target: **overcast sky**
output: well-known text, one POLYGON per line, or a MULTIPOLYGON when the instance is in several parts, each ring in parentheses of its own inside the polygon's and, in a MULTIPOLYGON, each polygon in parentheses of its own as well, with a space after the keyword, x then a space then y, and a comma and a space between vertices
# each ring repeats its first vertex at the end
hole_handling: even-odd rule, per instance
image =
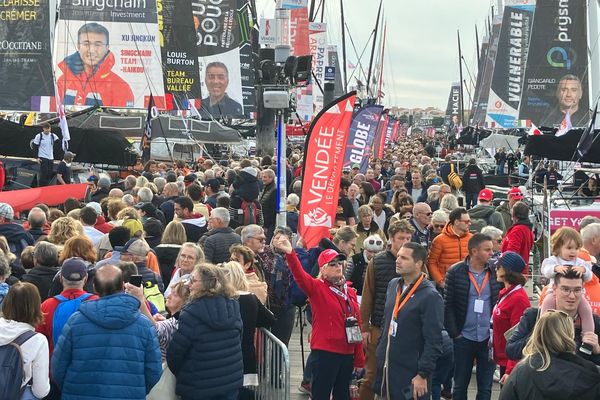
MULTIPOLYGON (((385 106, 420 107, 434 106, 445 110, 451 83, 459 80, 457 40, 456 31, 460 30, 463 56, 474 80, 476 73, 476 56, 475 25, 478 25, 480 42, 485 31, 485 26, 492 4, 497 4, 497 0, 455 0, 451 2, 439 0, 384 0, 384 11, 387 24, 387 41, 384 66, 385 106)), ((374 27, 379 0, 344 0, 344 9, 347 23, 358 53, 361 53, 374 27)), ((339 0, 326 0, 325 20, 328 24, 329 39, 334 43, 341 43, 341 25, 339 0)), ((263 13, 265 17, 272 17, 273 0, 257 0, 258 14, 263 13)), ((348 61, 358 66, 358 59, 347 36, 346 43, 348 61)), ((361 60, 366 71, 369 65, 370 44, 361 60)), ((468 81, 471 77, 463 65, 463 79, 468 81)), ((470 103, 468 95, 465 91, 465 104, 470 103)))

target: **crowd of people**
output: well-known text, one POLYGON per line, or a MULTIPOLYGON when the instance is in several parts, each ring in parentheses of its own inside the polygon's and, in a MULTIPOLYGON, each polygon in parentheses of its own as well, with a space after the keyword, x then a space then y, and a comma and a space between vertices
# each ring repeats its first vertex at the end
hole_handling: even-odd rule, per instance
MULTIPOLYGON (((180 160, 171 165, 149 161, 139 176, 131 175, 119 182, 105 174, 90 176, 85 200, 69 199, 56 208, 41 204, 19 215, 10 204, 0 203, 0 298, 3 316, 0 320, 0 357, 15 344, 21 345, 22 368, 15 381, 0 390, 1 398, 44 399, 160 398, 203 399, 253 399, 259 382, 258 363, 271 361, 259 358, 254 340, 257 328, 268 328, 285 346, 289 345, 298 312, 306 313, 311 325, 310 350, 300 389, 316 400, 350 400, 351 386, 357 381, 359 399, 466 399, 474 367, 479 400, 491 399, 494 375, 503 387, 500 399, 600 399, 600 319, 585 296, 585 288, 599 285, 596 259, 600 254, 600 219, 584 218, 580 231, 563 226, 551 238, 552 256, 544 260, 539 269, 550 282, 538 309, 532 307, 525 286, 532 273, 528 265, 535 238, 524 193, 517 187, 511 188, 505 201, 499 203, 484 181, 476 159, 469 161, 459 189, 453 176, 456 166, 451 155, 437 162, 431 141, 413 137, 387 148, 383 159, 374 161, 363 175, 358 164, 343 170, 335 225, 315 248, 306 248, 298 229, 298 208, 302 192, 302 151, 290 150, 286 170, 288 186, 286 226, 276 226, 276 165, 270 157, 218 161, 203 158, 191 166, 180 160)), ((71 180, 67 170, 60 178, 71 180)))

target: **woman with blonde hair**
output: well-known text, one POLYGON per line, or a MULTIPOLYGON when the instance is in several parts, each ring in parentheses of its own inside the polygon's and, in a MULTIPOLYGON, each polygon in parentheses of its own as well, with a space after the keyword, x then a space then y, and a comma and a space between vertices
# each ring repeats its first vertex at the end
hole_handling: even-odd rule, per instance
POLYGON ((513 370, 501 392, 499 400, 546 400, 550 399, 571 400, 590 400, 600 398, 600 374, 595 364, 580 357, 576 353, 575 333, 573 319, 563 311, 550 310, 539 318, 534 327, 532 334, 523 351, 524 358, 513 370))
POLYGON ((19 382, 23 395, 18 399, 25 400, 43 399, 50 391, 49 372, 49 349, 46 337, 40 333, 35 333, 35 327, 43 321, 40 296, 37 287, 30 283, 16 282, 9 290, 2 303, 2 312, 3 316, 0 320, 0 347, 14 343, 19 344, 23 362, 23 381, 19 382))
POLYGON ((265 304, 267 300, 267 283, 265 282, 265 278, 262 271, 256 267, 255 258, 255 254, 249 247, 242 245, 233 245, 230 249, 231 260, 239 263, 245 274, 248 284, 248 291, 256 295, 261 302, 261 303, 265 304))
POLYGON ((191 300, 181 312, 179 319, 179 325, 167 350, 167 363, 176 378, 176 394, 184 400, 201 399, 235 399, 243 383, 244 372, 241 342, 243 327, 236 290, 227 278, 224 269, 210 264, 200 264, 195 267, 191 277, 191 300))
POLYGON ((459 208, 458 200, 455 195, 454 195, 450 193, 444 196, 440 202, 440 210, 442 210, 449 214, 451 212, 455 209, 459 208))
POLYGON ((270 327, 275 321, 275 317, 260 301, 253 293, 249 292, 249 287, 245 272, 240 264, 234 261, 218 264, 225 271, 225 275, 235 288, 239 297, 240 312, 243 324, 242 343, 242 350, 244 369, 244 380, 242 392, 238 398, 243 399, 254 399, 254 392, 246 387, 250 386, 258 386, 258 380, 256 358, 256 351, 254 343, 255 333, 257 327, 270 327))
POLYGON ((61 250, 66 241, 73 237, 78 236, 84 235, 84 231, 83 226, 79 221, 69 217, 61 217, 56 220, 52 223, 50 233, 48 236, 48 241, 54 244, 61 250))
POLYGON ((173 220, 166 227, 162 236, 161 243, 154 249, 159 265, 160 273, 164 283, 167 287, 170 282, 178 255, 182 246, 187 240, 186 232, 181 222, 173 220))

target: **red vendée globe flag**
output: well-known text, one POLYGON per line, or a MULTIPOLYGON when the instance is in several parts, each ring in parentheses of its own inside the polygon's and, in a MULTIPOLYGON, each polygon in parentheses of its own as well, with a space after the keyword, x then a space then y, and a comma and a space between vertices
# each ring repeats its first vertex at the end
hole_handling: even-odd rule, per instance
POLYGON ((333 228, 337 211, 339 190, 350 127, 352 119, 356 92, 351 92, 335 100, 324 108, 313 121, 309 129, 306 145, 301 200, 299 212, 299 224, 298 231, 302 238, 306 248, 316 247, 322 238, 329 237, 329 230, 333 228))

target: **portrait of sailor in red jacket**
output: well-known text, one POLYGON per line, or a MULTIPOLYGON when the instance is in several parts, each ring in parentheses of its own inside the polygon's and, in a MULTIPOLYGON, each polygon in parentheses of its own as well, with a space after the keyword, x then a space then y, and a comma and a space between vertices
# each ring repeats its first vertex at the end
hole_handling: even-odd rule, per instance
POLYGON ((79 105, 125 107, 132 107, 134 103, 133 93, 128 83, 111 70, 115 64, 115 57, 109 48, 109 32, 105 27, 97 23, 93 22, 83 25, 78 31, 77 52, 69 55, 57 65, 63 74, 57 78, 58 94, 62 99, 63 105, 79 105))

